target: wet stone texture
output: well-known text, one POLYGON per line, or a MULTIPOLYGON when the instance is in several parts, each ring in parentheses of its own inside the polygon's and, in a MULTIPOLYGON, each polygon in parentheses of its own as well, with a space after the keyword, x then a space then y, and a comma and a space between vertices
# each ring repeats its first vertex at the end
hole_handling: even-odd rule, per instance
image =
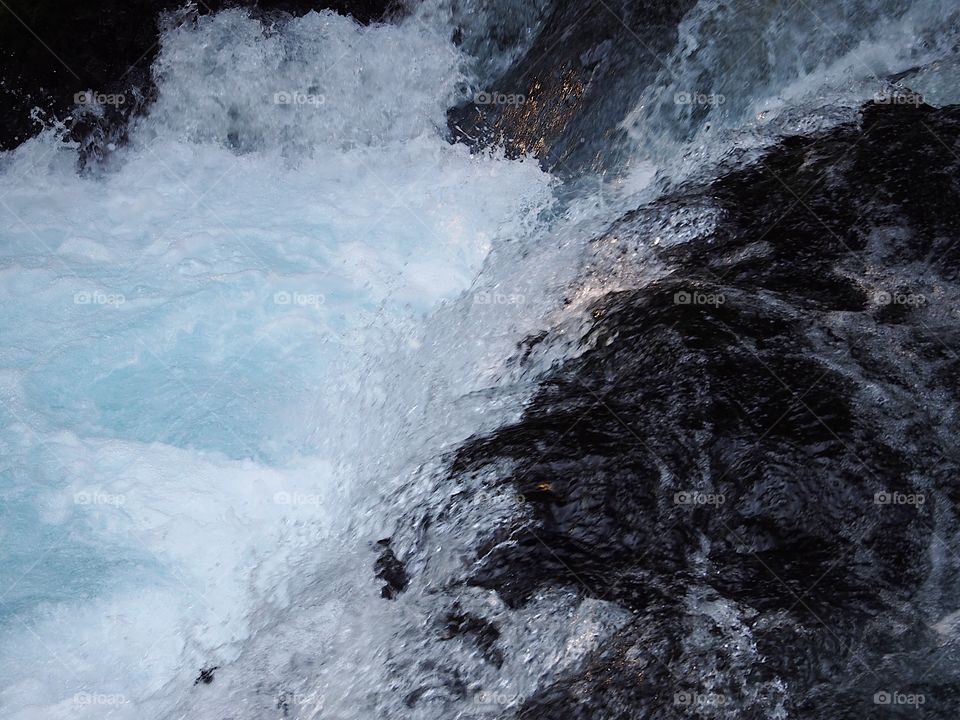
POLYGON ((500 76, 479 91, 473 99, 448 111, 448 123, 453 140, 477 147, 503 145, 511 156, 529 155, 537 157, 550 171, 563 175, 607 168, 617 162, 621 122, 662 66, 662 60, 676 45, 678 23, 694 4, 693 0, 668 1, 656 0, 592 0, 588 3, 557 0, 549 9, 546 19, 529 50, 500 76))
POLYGON ((519 422, 464 444, 453 461, 453 474, 513 471, 494 480, 521 494, 532 516, 480 548, 471 584, 496 591, 508 605, 519 608, 544 588, 563 587, 628 608, 635 618, 581 668, 527 701, 518 716, 529 720, 712 717, 769 718, 781 708, 792 718, 920 717, 954 719, 960 698, 959 649, 944 617, 957 610, 957 499, 959 447, 954 427, 958 407, 960 282, 960 109, 867 105, 860 122, 814 137, 788 138, 753 164, 702 187, 688 187, 622 218, 593 243, 612 266, 632 247, 645 246, 663 272, 595 301, 584 354, 549 371, 519 422), (708 206, 717 220, 687 242, 664 248, 652 243, 658 221, 708 206))

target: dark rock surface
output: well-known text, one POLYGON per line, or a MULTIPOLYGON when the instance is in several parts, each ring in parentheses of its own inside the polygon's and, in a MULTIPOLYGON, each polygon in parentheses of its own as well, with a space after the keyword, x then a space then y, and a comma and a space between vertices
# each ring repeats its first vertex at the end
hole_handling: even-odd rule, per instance
POLYGON ((455 605, 447 614, 444 620, 443 631, 441 639, 447 641, 458 637, 464 638, 478 648, 487 661, 498 667, 502 665, 503 658, 501 650, 496 646, 501 634, 494 624, 476 615, 462 610, 459 605, 455 605))
POLYGON ((198 676, 194 682, 195 686, 202 683, 210 685, 214 681, 215 675, 214 676, 215 671, 219 669, 219 665, 206 668, 202 668, 198 676))
POLYGON ((126 119, 152 101, 154 91, 149 69, 158 49, 158 24, 163 14, 168 12, 171 22, 187 21, 190 17, 232 6, 250 7, 253 13, 282 12, 300 15, 312 10, 330 9, 352 16, 361 23, 369 23, 399 11, 400 4, 391 0, 258 0, 254 2, 211 0, 188 4, 180 0, 98 0, 82 3, 57 3, 50 0, 9 0, 0 11, 0 149, 11 149, 38 132, 44 123, 58 118, 72 128, 72 137, 83 144, 88 153, 98 154, 105 143, 124 141, 126 119), (104 115, 74 112, 78 93, 89 91, 124 98, 121 103, 101 105, 104 115))
POLYGON ((381 596, 386 599, 392 599, 405 590, 409 583, 409 578, 404 565, 397 557, 390 545, 391 539, 387 538, 378 541, 377 545, 381 548, 380 554, 374 565, 375 576, 385 582, 381 589, 381 596))
POLYGON ((960 109, 870 104, 858 125, 841 126, 820 136, 785 139, 748 168, 731 172, 706 187, 689 187, 620 219, 595 243, 597 276, 614 274, 638 261, 661 270, 594 302, 585 352, 550 371, 520 421, 462 446, 452 464, 454 474, 514 469, 498 479, 523 495, 534 519, 478 549, 479 564, 470 583, 495 590, 509 606, 522 606, 540 589, 561 586, 619 604, 635 617, 578 672, 528 700, 519 717, 531 720, 711 717, 768 718, 782 707, 790 718, 954 717, 960 696, 959 645, 942 620, 957 609, 960 443, 953 428, 960 402, 960 109), (692 236, 677 245, 654 243, 666 228, 692 236))
POLYGON ((661 67, 661 59, 676 45, 678 24, 685 13, 695 4, 692 0, 665 2, 661 0, 593 0, 585 3, 560 0, 553 5, 535 41, 523 56, 470 102, 449 110, 447 121, 454 139, 477 147, 503 143, 510 155, 533 154, 551 171, 576 174, 586 168, 601 169, 615 163, 619 124, 661 67))

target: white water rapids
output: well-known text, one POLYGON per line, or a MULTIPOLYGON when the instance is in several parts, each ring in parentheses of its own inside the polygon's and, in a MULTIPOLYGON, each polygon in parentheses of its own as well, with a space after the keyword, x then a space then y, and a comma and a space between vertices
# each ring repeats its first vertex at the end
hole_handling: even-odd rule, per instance
MULTIPOLYGON (((132 128, 131 141, 93 174, 77 174, 75 152, 51 129, 0 159, 0 679, 0 716, 14 720, 84 718, 450 717, 443 705, 404 706, 404 669, 434 651, 422 632, 435 578, 460 571, 484 526, 516 509, 513 498, 493 497, 437 535, 409 594, 392 603, 381 598, 373 575, 374 541, 392 534, 400 515, 453 493, 434 472, 445 449, 518 413, 529 378, 515 378, 507 363, 520 340, 557 320, 592 231, 644 188, 656 169, 638 149, 638 179, 557 209, 553 181, 533 160, 509 160, 446 142, 445 110, 497 62, 472 60, 451 42, 453 20, 447 4, 428 2, 397 24, 366 27, 327 11, 269 27, 235 9, 166 31, 157 65, 158 101, 132 128), (201 667, 219 667, 211 685, 194 685, 201 667)), ((825 86, 854 104, 876 92, 876 80, 858 61, 892 72, 932 60, 942 47, 924 39, 951 11, 945 3, 884 3, 850 12, 846 20, 863 25, 858 43, 807 43, 809 27, 784 30, 777 17, 755 23, 770 60, 749 96, 734 99, 728 83, 702 80, 703 67, 730 50, 699 45, 702 25, 729 21, 722 8, 704 2, 690 15, 657 91, 723 93, 732 99, 717 123, 738 129, 766 107, 789 105, 825 86)), ((559 668, 571 665, 621 620, 621 611, 557 593, 512 614, 478 591, 470 600, 503 617, 504 643, 522 649, 498 671, 477 669, 468 654, 458 659, 498 707, 510 708, 559 668)), ((640 147, 676 141, 677 126, 649 140, 656 118, 642 106, 623 121, 640 147)), ((950 85, 933 66, 927 73, 929 92, 949 96, 950 85)), ((717 149, 701 133, 685 147, 706 156, 717 149)))

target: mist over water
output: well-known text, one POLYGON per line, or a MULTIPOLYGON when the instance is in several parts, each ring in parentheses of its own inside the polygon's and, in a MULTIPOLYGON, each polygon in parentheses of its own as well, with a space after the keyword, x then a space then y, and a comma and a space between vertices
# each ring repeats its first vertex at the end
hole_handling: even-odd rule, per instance
MULTIPOLYGON (((949 3, 848 2, 818 30, 834 3, 786 14, 754 2, 740 9, 703 1, 686 17, 678 46, 640 105, 625 119, 632 158, 617 179, 593 177, 564 189, 533 161, 447 143, 445 110, 501 71, 525 46, 544 9, 426 2, 399 23, 364 26, 328 11, 272 24, 232 9, 165 31, 156 64, 157 101, 131 129, 131 141, 94 170, 77 173, 76 152, 53 127, 0 159, 0 404, 0 705, 4 718, 442 718, 460 703, 432 659, 442 654, 498 708, 514 708, 548 678, 576 663, 626 621, 624 609, 557 589, 511 611, 490 592, 461 589, 458 601, 499 619, 503 644, 524 649, 494 669, 463 648, 439 647, 426 631, 445 576, 463 572, 477 538, 521 509, 516 498, 484 487, 461 514, 429 527, 408 521, 439 514, 462 488, 445 486, 439 471, 458 442, 517 417, 534 387, 534 371, 571 354, 585 302, 619 282, 614 267, 599 267, 588 240, 625 210, 685 173, 703 173, 732 148, 749 151, 769 140, 758 112, 816 111, 819 92, 854 108, 880 90, 876 75, 919 67, 915 89, 949 101, 955 75, 944 57, 957 41, 949 3), (411 591, 386 604, 372 575, 377 540, 390 536, 410 558, 411 591), (539 348, 523 372, 513 363, 526 336, 566 325, 572 341, 539 348), (484 24, 503 10, 518 13, 509 54, 483 43, 484 24), (404 704, 415 675, 437 674, 434 703, 404 704), (215 683, 194 685, 201 668, 215 668, 215 683), (400 517, 416 530, 397 531, 400 517)), ((684 224, 666 228, 664 244, 683 239, 684 224)))

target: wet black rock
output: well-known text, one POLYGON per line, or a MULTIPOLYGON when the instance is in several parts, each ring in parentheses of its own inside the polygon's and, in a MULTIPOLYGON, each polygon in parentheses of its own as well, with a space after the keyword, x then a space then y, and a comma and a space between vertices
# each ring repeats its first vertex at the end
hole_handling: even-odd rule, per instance
POLYGON ((495 646, 500 637, 500 632, 493 623, 476 615, 462 610, 459 605, 455 605, 445 617, 441 639, 447 641, 456 638, 464 638, 478 648, 486 660, 497 667, 501 667, 503 660, 502 651, 495 646))
POLYGON ((211 684, 213 681, 215 676, 214 674, 217 669, 219 669, 219 666, 213 666, 208 668, 202 668, 198 677, 194 680, 194 685, 202 684, 211 684))
POLYGON ((9 0, 0 11, 0 149, 11 149, 38 132, 44 124, 56 119, 72 127, 71 138, 81 143, 85 156, 100 156, 109 143, 123 143, 127 118, 141 111, 154 97, 150 66, 157 53, 161 16, 174 23, 230 6, 250 7, 254 13, 286 13, 301 15, 311 10, 331 9, 352 16, 361 23, 369 23, 400 11, 400 3, 394 0, 260 0, 248 2, 213 0, 187 3, 182 0, 104 0, 58 3, 47 0, 9 0), (84 103, 86 93, 123 99, 117 102, 84 103), (94 105, 97 112, 88 112, 94 105))
POLYGON ((381 590, 381 596, 387 599, 392 599, 405 590, 409 583, 409 578, 403 563, 399 560, 390 546, 390 537, 376 542, 382 549, 379 556, 374 565, 375 576, 386 583, 381 590))
POLYGON ((528 700, 519 717, 601 719, 707 717, 767 718, 781 709, 791 718, 897 717, 922 705, 923 717, 951 719, 960 696, 960 672, 941 658, 960 658, 956 632, 945 619, 957 608, 960 444, 952 428, 960 403, 960 109, 870 104, 859 122, 816 136, 785 139, 749 167, 728 173, 707 186, 690 186, 622 218, 594 243, 596 277, 622 276, 621 288, 595 301, 582 355, 550 370, 520 421, 464 445, 453 460, 453 473, 479 473, 520 493, 533 516, 481 546, 471 584, 495 590, 510 607, 522 606, 541 588, 564 587, 629 608, 634 618, 581 669, 528 700), (685 233, 690 239, 674 245, 661 242, 685 233))
POLYGON ((541 159, 546 168, 559 173, 576 174, 586 168, 603 169, 616 161, 617 137, 623 132, 617 127, 662 66, 662 60, 676 45, 678 22, 694 4, 693 0, 666 1, 594 0, 584 3, 560 0, 553 5, 537 37, 522 58, 469 102, 449 110, 448 123, 453 139, 476 147, 503 144, 511 155, 531 154, 541 159))

